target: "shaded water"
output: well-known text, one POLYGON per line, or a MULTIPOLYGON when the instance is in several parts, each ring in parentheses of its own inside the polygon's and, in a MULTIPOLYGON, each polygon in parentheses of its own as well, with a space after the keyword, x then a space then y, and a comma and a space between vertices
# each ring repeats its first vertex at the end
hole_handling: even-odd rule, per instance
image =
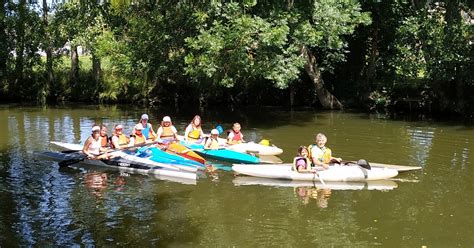
MULTIPOLYGON (((116 123, 122 123, 130 130, 143 111, 115 106, 57 107, 44 109, 33 107, 0 106, 0 157, 0 247, 27 245, 41 246, 81 244, 103 246, 148 245, 171 246, 294 246, 351 246, 362 247, 375 245, 413 247, 471 247, 474 243, 472 234, 474 205, 472 179, 474 175, 470 158, 474 149, 474 128, 460 123, 391 120, 373 115, 337 112, 285 111, 270 109, 232 113, 225 111, 208 112, 202 115, 206 132, 218 123, 228 128, 234 120, 241 121, 246 140, 268 139, 285 151, 281 158, 285 161, 291 161, 298 146, 312 143, 315 132, 325 132, 329 137, 328 145, 336 155, 348 159, 364 158, 370 161, 394 164, 423 166, 423 170, 401 174, 391 185, 392 190, 371 190, 371 184, 360 183, 343 190, 323 190, 311 185, 295 187, 287 186, 243 185, 242 179, 226 171, 218 171, 217 175, 200 178, 195 185, 157 179, 152 176, 132 175, 97 168, 59 169, 56 162, 38 160, 32 151, 55 150, 48 143, 53 140, 78 143, 82 142, 88 137, 92 123, 104 123, 111 128, 116 123)), ((194 114, 181 113, 172 115, 174 123, 181 133, 194 114)), ((164 115, 171 113, 161 110, 148 110, 153 124, 164 115)))

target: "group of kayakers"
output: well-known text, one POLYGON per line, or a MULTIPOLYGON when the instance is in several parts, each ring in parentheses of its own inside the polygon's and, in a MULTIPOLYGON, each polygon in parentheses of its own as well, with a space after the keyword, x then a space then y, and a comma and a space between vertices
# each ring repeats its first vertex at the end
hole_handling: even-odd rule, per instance
MULTIPOLYGON (((155 132, 147 114, 143 114, 129 136, 125 135, 123 131, 124 126, 120 124, 115 125, 112 136, 107 137, 107 127, 104 125, 93 125, 91 135, 84 144, 83 152, 88 158, 103 159, 109 158, 107 152, 111 149, 122 149, 142 144, 154 142, 166 144, 178 140, 178 133, 177 128, 173 125, 170 116, 164 116, 159 127, 155 132)), ((196 114, 185 130, 184 141, 191 143, 200 143, 204 141, 204 149, 219 149, 220 144, 218 140, 219 134, 223 131, 222 127, 218 126, 221 132, 217 129, 212 129, 210 135, 205 135, 201 126, 201 117, 196 114)), ((226 143, 231 145, 244 142, 240 124, 234 123, 232 129, 228 131, 228 138, 226 143)))
POLYGON ((315 169, 315 167, 320 167, 324 169, 328 169, 330 163, 339 163, 343 160, 337 157, 333 157, 330 149, 327 146, 326 148, 327 138, 323 133, 318 133, 315 137, 315 143, 308 146, 301 146, 298 148, 297 155, 294 159, 293 164, 293 170, 300 172, 313 172, 315 169))

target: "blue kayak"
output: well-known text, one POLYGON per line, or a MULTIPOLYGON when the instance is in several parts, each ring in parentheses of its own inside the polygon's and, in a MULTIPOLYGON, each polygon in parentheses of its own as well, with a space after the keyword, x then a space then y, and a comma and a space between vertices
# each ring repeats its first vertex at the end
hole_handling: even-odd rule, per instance
POLYGON ((200 144, 191 144, 183 142, 181 143, 188 147, 192 150, 207 158, 218 160, 234 163, 256 164, 260 163, 260 158, 247 154, 225 149, 212 150, 208 149, 204 149, 204 146, 200 144))
POLYGON ((139 149, 135 155, 141 157, 145 157, 151 160, 156 162, 173 164, 180 165, 195 167, 202 167, 204 166, 200 163, 174 154, 170 154, 155 147, 150 147, 152 148, 139 149))

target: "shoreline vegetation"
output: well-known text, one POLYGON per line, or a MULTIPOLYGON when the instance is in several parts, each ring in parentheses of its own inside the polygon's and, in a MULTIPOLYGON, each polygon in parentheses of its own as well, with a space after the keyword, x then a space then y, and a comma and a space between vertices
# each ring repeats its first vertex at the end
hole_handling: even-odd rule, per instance
POLYGON ((240 3, 229 1, 212 1, 208 3, 143 1, 107 1, 100 3, 73 1, 52 4, 45 0, 35 3, 22 0, 16 2, 3 1, 0 6, 0 103, 34 103, 39 105, 68 103, 111 104, 131 103, 146 106, 163 106, 207 108, 214 106, 257 106, 306 107, 318 109, 362 109, 368 111, 380 111, 473 117, 474 99, 468 94, 474 91, 473 59, 474 55, 474 5, 468 0, 440 1, 364 1, 330 0, 297 2, 247 1, 240 3))

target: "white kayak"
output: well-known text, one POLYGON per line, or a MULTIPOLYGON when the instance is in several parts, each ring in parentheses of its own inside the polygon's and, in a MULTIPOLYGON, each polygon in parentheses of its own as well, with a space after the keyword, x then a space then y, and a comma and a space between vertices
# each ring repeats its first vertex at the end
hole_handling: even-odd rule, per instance
MULTIPOLYGON (((422 168, 421 166, 409 166, 399 165, 387 164, 371 162, 369 163, 372 168, 383 168, 394 169, 398 171, 399 172, 406 172, 411 171, 423 169, 422 168)), ((292 166, 292 164, 290 163, 272 163, 268 165, 290 166, 292 166)), ((354 162, 355 164, 358 162, 354 162)))
POLYGON ((369 170, 356 165, 343 166, 337 165, 330 166, 330 168, 326 170, 321 170, 314 173, 310 172, 299 172, 293 171, 291 165, 268 165, 234 164, 231 169, 239 174, 257 177, 280 179, 304 181, 324 181, 322 182, 331 181, 364 181, 388 179, 398 175, 398 171, 394 169, 382 168, 373 168, 369 170))
MULTIPOLYGON (((176 164, 159 163, 146 158, 143 158, 136 156, 128 154, 126 152, 119 150, 117 150, 110 153, 111 155, 123 158, 131 161, 143 163, 148 165, 157 166, 163 167, 172 170, 178 170, 190 172, 194 172, 194 173, 198 170, 196 167, 184 166, 176 164)), ((82 150, 83 146, 79 144, 67 143, 63 142, 51 141, 50 143, 56 146, 65 150, 75 150, 79 151, 82 150)))
POLYGON ((267 146, 252 142, 246 142, 248 143, 244 143, 232 145, 228 146, 228 149, 244 153, 254 153, 260 155, 279 155, 283 153, 282 149, 272 145, 273 146, 267 146))
POLYGON ((164 167, 157 165, 151 165, 132 161, 121 158, 113 158, 109 160, 99 160, 83 159, 84 155, 81 153, 72 153, 68 154, 57 152, 43 152, 39 153, 36 153, 37 156, 44 159, 48 159, 60 162, 70 160, 77 160, 79 163, 87 165, 115 169, 124 172, 142 174, 149 174, 157 176, 166 178, 170 177, 183 179, 188 180, 197 180, 197 174, 193 172, 188 172, 179 170, 175 170, 164 167))
POLYGON ((389 180, 380 180, 357 182, 330 182, 330 181, 323 183, 319 181, 294 181, 278 179, 253 177, 243 176, 234 178, 233 182, 235 186, 242 186, 259 185, 275 187, 314 187, 320 189, 345 190, 391 190, 396 188, 399 186, 396 182, 389 180))

